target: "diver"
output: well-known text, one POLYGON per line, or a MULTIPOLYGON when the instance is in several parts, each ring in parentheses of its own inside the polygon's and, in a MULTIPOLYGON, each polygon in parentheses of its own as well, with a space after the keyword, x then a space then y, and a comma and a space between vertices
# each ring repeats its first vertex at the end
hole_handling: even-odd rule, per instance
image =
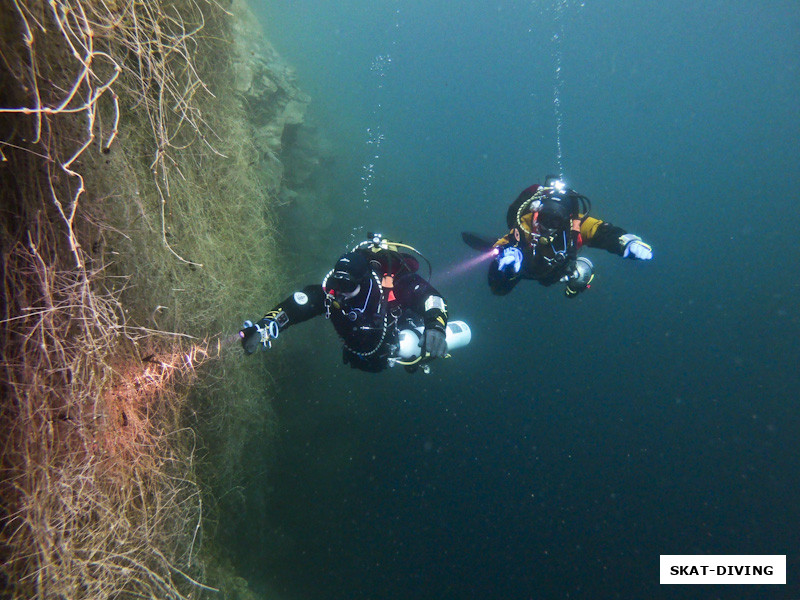
POLYGON ((343 342, 343 361, 352 367, 369 372, 378 372, 396 364, 404 365, 410 373, 420 366, 424 372, 429 372, 428 361, 448 356, 448 341, 454 348, 468 343, 471 333, 465 323, 458 321, 448 324, 447 306, 442 296, 418 271, 420 263, 407 249, 425 258, 410 246, 385 240, 380 234, 370 234, 370 238, 341 256, 320 284, 311 284, 296 292, 269 311, 256 324, 247 320, 239 333, 245 353, 250 355, 260 347, 268 348, 281 332, 291 326, 323 314, 329 319, 343 342))
POLYGON ((594 277, 594 267, 589 259, 578 254, 583 245, 603 249, 626 258, 641 260, 652 260, 652 248, 639 237, 609 223, 590 216, 591 203, 588 198, 567 187, 559 178, 548 176, 543 185, 535 184, 525 189, 509 207, 507 214, 508 234, 493 243, 475 234, 464 232, 461 238, 474 249, 493 252, 494 257, 489 269, 488 278, 491 291, 498 295, 508 294, 520 279, 533 279, 546 286, 564 282, 566 296, 572 298, 589 288, 594 277))

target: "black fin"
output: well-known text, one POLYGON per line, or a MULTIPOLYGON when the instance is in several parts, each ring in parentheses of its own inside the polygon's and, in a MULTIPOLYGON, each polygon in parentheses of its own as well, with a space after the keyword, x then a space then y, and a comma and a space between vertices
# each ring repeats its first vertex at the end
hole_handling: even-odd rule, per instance
POLYGON ((470 232, 462 232, 461 235, 464 242, 473 249, 482 252, 487 252, 492 249, 497 238, 489 238, 470 232))

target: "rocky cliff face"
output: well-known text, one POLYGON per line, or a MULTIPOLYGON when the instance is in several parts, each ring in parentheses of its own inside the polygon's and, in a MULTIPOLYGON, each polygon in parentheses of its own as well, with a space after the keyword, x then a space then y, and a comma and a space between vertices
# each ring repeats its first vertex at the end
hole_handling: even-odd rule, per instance
POLYGON ((234 32, 236 48, 234 64, 235 89, 242 100, 253 130, 255 160, 262 168, 269 193, 282 205, 297 199, 299 189, 306 184, 320 161, 308 141, 315 131, 307 124, 307 111, 311 98, 299 89, 293 68, 284 63, 264 35, 245 2, 238 0, 232 5, 237 17, 234 32))

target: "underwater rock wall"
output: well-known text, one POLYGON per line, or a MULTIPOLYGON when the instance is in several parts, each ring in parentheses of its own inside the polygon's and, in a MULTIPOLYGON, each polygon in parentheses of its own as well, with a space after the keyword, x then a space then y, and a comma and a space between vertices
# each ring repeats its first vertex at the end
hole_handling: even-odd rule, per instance
POLYGON ((293 69, 284 63, 260 30, 257 20, 244 2, 237 0, 232 7, 236 16, 233 31, 236 52, 232 64, 235 90, 244 103, 245 113, 253 128, 253 137, 256 154, 255 159, 265 175, 267 188, 271 194, 280 195, 284 186, 283 182, 287 169, 281 157, 284 152, 290 152, 292 143, 297 139, 296 131, 304 125, 310 97, 298 88, 293 69))
POLYGON ((247 477, 241 463, 248 440, 272 438, 271 377, 263 364, 243 362, 235 334, 244 316, 258 315, 284 282, 277 239, 279 200, 309 177, 317 161, 302 138, 309 99, 296 87, 291 72, 251 27, 253 17, 234 18, 217 3, 174 0, 123 3, 86 0, 31 0, 0 3, 0 207, 0 269, 4 290, 0 328, 2 342, 0 431, 5 440, 0 457, 0 548, 0 594, 5 598, 199 597, 215 586, 226 589, 225 568, 206 569, 214 560, 214 527, 229 507, 217 499, 247 477))
POLYGON ((235 91, 242 101, 247 118, 253 129, 254 158, 262 174, 267 192, 283 207, 291 206, 307 228, 323 231, 330 227, 334 214, 329 203, 329 192, 321 173, 334 162, 333 153, 330 144, 309 116, 310 97, 299 88, 294 68, 287 64, 270 43, 245 0, 234 0, 231 9, 236 16, 233 32, 236 51, 232 66, 235 91))

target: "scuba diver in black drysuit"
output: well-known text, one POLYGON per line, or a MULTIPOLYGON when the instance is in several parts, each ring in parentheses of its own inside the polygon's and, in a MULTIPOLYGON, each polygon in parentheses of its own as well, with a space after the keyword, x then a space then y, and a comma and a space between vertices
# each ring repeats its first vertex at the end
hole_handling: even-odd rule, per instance
POLYGON ((465 232, 461 236, 468 245, 482 251, 493 251, 495 257, 489 267, 488 280, 491 291, 498 295, 508 294, 521 279, 533 279, 545 286, 565 282, 565 295, 571 298, 588 289, 594 277, 593 265, 589 259, 578 254, 582 246, 601 248, 625 258, 640 260, 652 260, 652 247, 638 236, 612 224, 588 215, 591 205, 588 198, 568 188, 557 178, 548 175, 543 185, 535 184, 522 191, 507 210, 507 222, 510 232, 493 242, 476 234, 465 232))
POLYGON ((403 365, 410 371, 421 365, 427 373, 427 361, 447 356, 449 331, 446 303, 438 291, 417 272, 420 261, 402 250, 418 251, 409 246, 388 241, 376 234, 341 257, 320 284, 311 284, 296 292, 269 311, 256 323, 247 321, 239 333, 245 353, 250 354, 260 347, 270 347, 272 340, 289 327, 323 314, 330 320, 343 342, 343 360, 352 367, 369 372, 379 372, 396 363, 403 365), (414 341, 413 348, 409 348, 409 339, 414 341))

